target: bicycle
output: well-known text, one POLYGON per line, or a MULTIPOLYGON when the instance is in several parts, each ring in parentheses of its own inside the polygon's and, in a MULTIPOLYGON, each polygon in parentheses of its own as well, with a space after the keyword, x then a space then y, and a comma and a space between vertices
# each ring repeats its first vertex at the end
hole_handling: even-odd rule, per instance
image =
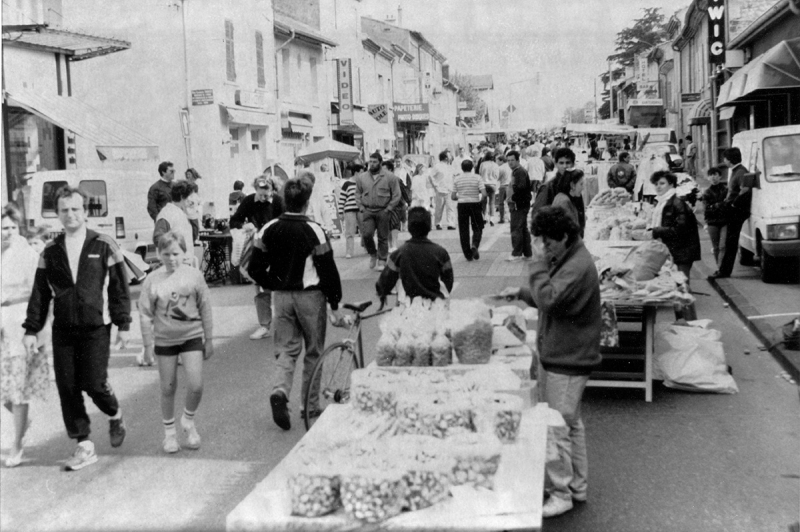
MULTIPOLYGON (((363 321, 391 311, 391 308, 385 308, 385 300, 382 300, 380 310, 368 315, 363 315, 364 311, 372 305, 372 301, 342 304, 342 307, 353 312, 353 321, 349 325, 349 330, 346 338, 327 347, 315 364, 303 402, 303 416, 306 429, 310 428, 328 405, 333 404, 343 404, 348 402, 350 397, 350 376, 355 369, 364 368, 363 347, 361 330, 363 321), (309 406, 314 403, 315 395, 319 406, 309 406)), ((333 326, 342 326, 337 323, 333 326)))

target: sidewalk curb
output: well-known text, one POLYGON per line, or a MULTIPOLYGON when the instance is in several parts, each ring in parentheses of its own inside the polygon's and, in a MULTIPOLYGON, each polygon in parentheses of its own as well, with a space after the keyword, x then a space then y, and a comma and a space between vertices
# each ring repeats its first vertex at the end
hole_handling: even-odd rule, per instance
POLYGON ((793 351, 785 349, 780 345, 772 345, 782 336, 782 331, 771 326, 765 322, 759 323, 748 318, 760 313, 735 286, 728 279, 714 279, 708 281, 711 285, 730 306, 741 320, 745 323, 750 331, 767 347, 773 346, 768 351, 796 382, 800 382, 800 351, 793 351))

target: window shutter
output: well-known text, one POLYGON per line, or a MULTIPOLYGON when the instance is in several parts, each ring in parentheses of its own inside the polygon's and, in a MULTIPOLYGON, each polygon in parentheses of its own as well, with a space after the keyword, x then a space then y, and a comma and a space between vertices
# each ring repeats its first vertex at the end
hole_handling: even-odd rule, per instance
POLYGON ((236 80, 235 58, 234 49, 234 31, 233 22, 229 20, 225 20, 225 34, 226 56, 226 64, 227 80, 232 82, 236 80))
POLYGON ((256 31, 256 50, 257 72, 257 79, 258 87, 265 88, 266 86, 265 65, 264 60, 263 39, 263 35, 260 31, 256 31))

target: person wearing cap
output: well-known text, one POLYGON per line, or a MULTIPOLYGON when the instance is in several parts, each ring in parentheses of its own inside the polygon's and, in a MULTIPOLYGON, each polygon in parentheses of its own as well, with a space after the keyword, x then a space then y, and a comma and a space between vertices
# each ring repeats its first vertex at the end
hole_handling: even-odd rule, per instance
MULTIPOLYGON (((246 196, 230 219, 230 229, 244 228, 251 235, 256 233, 269 221, 279 217, 285 210, 282 198, 275 194, 275 185, 271 178, 263 175, 256 177, 253 184, 256 193, 246 196)), ((254 300, 259 326, 250 336, 250 340, 258 340, 271 336, 272 306, 272 296, 271 292, 257 285, 254 300)))

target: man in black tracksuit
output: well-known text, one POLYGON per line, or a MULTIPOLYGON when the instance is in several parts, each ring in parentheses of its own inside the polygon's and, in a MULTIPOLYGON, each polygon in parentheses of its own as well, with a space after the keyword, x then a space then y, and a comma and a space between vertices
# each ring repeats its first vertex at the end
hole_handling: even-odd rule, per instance
MULTIPOLYGON (((270 402, 275 423, 285 431, 291 428, 288 406, 297 359, 305 346, 304 365, 301 397, 305 398, 313 369, 324 349, 327 316, 326 301, 330 306, 334 323, 342 320, 338 307, 342 294, 340 278, 329 239, 320 225, 305 217, 312 189, 312 181, 306 177, 307 172, 301 172, 298 178, 289 180, 284 187, 285 213, 265 225, 257 235, 248 272, 252 279, 262 287, 271 291, 274 308, 274 342, 277 359, 270 402)), ((312 400, 309 408, 309 416, 319 415, 319 405, 312 400)), ((312 392, 312 399, 317 395, 312 392)))
POLYGON ((51 299, 54 303, 54 318, 52 332, 55 375, 64 421, 69 437, 78 441, 78 447, 65 465, 66 470, 77 470, 97 462, 94 444, 89 440, 90 424, 82 393, 86 392, 101 411, 110 417, 110 440, 113 447, 121 446, 126 432, 118 401, 108 382, 107 371, 110 353, 110 334, 112 322, 119 330, 119 341, 125 346, 131 321, 128 282, 122 253, 112 237, 86 229, 85 197, 80 190, 64 187, 57 194, 58 216, 66 232, 47 244, 41 256, 27 310, 24 343, 28 352, 36 349, 36 334, 46 325, 51 299))

